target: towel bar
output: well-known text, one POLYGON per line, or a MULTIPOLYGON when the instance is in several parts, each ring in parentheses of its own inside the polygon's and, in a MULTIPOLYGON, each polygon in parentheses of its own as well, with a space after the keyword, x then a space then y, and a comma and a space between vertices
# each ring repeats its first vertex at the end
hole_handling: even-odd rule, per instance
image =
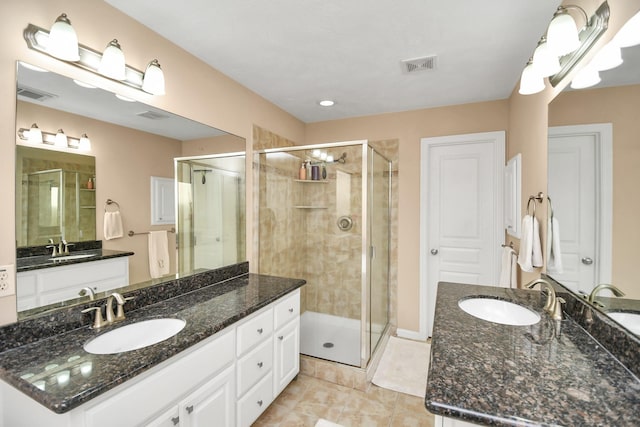
MULTIPOLYGON (((150 232, 135 232, 131 230, 128 232, 128 236, 133 237, 131 236, 137 235, 141 235, 150 234, 150 232)), ((170 228, 172 229, 166 230, 170 233, 175 233, 176 231, 174 227, 170 228)))

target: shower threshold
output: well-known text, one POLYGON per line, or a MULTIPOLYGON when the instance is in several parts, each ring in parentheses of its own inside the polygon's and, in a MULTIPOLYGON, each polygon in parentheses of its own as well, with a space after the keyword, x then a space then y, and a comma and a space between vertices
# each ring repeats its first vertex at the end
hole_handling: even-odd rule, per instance
POLYGON ((309 311, 305 311, 301 316, 300 351, 305 355, 359 367, 360 363, 360 346, 361 342, 360 331, 360 320, 352 319, 309 311))

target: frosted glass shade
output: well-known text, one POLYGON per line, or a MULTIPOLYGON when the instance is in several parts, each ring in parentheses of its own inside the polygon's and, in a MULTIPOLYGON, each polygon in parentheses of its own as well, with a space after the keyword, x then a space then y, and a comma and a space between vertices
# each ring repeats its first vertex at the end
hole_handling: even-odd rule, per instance
POLYGON ((59 129, 55 137, 55 144, 53 144, 57 147, 62 147, 67 148, 68 146, 68 142, 67 137, 64 133, 62 129, 59 129))
POLYGON ((531 60, 524 69, 522 73, 520 82, 519 93, 523 95, 527 95, 534 94, 540 92, 545 89, 545 84, 542 76, 538 73, 533 64, 531 60))
POLYGON ((118 80, 124 80, 126 76, 125 69, 125 58, 118 41, 115 39, 108 44, 103 53, 98 70, 99 73, 107 77, 118 80))
POLYGON ((91 149, 91 143, 89 138, 86 133, 84 134, 83 134, 79 140, 79 144, 78 149, 82 151, 90 151, 91 149))
POLYGON ((79 59, 78 37, 69 20, 66 14, 62 13, 56 20, 52 26, 49 34, 49 38, 47 48, 47 52, 51 55, 62 60, 69 61, 78 61, 79 59))
POLYGON ((142 90, 148 93, 155 95, 165 95, 165 81, 163 72, 156 58, 149 63, 147 67, 143 77, 142 90))
POLYGON ((549 47, 545 39, 536 48, 533 55, 533 65, 539 75, 543 77, 551 76, 559 72, 561 68, 558 57, 549 47))
POLYGON ((610 42, 601 49, 595 56, 592 60, 589 66, 599 71, 609 70, 619 66, 623 63, 622 53, 620 47, 610 42))
POLYGON ((38 127, 37 124, 34 123, 29 130, 28 135, 28 141, 31 143, 42 143, 43 141, 43 136, 41 131, 38 127))
POLYGON ((598 70, 589 66, 587 66, 578 72, 572 81, 570 86, 574 89, 580 89, 589 87, 593 86, 597 84, 601 81, 598 70))
POLYGON ((615 43, 620 47, 629 47, 637 45, 640 45, 640 12, 639 12, 630 19, 629 19, 615 36, 614 39, 615 43))
POLYGON ((564 8, 559 7, 554 17, 550 23, 547 30, 547 42, 550 49, 558 56, 563 56, 576 50, 580 45, 576 23, 575 21, 564 8))

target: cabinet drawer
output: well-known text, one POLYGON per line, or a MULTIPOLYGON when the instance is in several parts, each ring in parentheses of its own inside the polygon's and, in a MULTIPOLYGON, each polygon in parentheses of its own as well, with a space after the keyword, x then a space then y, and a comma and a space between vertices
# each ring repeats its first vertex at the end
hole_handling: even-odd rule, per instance
POLYGON ((272 370, 273 362, 272 340, 267 340, 238 361, 237 370, 237 393, 238 397, 243 395, 249 389, 258 382, 261 378, 272 370))
POLYGON ((238 401, 237 408, 237 418, 239 427, 249 427, 271 403, 273 399, 272 374, 270 373, 264 378, 241 399, 238 401))
POLYGON ((275 330, 281 327, 291 320, 299 316, 300 310, 300 291, 298 289, 281 301, 277 303, 274 310, 275 322, 275 330))
POLYGON ((247 351, 268 337, 270 337, 273 330, 273 313, 272 309, 269 309, 244 323, 237 328, 237 356, 241 356, 247 351))

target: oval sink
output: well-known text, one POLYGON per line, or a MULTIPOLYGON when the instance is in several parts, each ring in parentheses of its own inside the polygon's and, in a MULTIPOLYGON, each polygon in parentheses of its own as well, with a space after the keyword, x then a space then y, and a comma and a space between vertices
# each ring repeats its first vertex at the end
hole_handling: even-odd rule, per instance
POLYGON ((502 300, 482 297, 475 297, 473 298, 462 299, 457 303, 461 309, 472 316, 488 321, 501 324, 517 326, 523 326, 532 325, 538 323, 541 318, 539 314, 527 308, 517 304, 502 300))
POLYGON ((96 254, 78 254, 76 255, 70 255, 54 257, 55 258, 49 258, 49 261, 63 261, 80 259, 92 257, 96 256, 96 254))
POLYGON ((640 314, 633 312, 621 312, 608 312, 607 314, 614 320, 635 334, 640 336, 640 314))
POLYGON ((167 339, 175 335, 185 327, 186 323, 184 320, 171 318, 163 318, 161 319, 153 319, 130 324, 113 330, 98 336, 85 343, 84 348, 88 353, 97 354, 112 354, 134 350, 146 347, 157 343, 167 339))

